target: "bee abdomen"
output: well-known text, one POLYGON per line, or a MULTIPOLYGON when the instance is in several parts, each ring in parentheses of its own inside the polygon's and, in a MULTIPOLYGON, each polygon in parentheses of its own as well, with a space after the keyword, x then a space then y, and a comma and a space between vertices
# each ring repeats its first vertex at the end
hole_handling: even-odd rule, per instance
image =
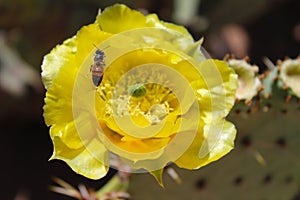
POLYGON ((103 76, 101 75, 102 76, 94 75, 93 73, 92 78, 93 82, 95 86, 99 86, 102 80, 103 76))

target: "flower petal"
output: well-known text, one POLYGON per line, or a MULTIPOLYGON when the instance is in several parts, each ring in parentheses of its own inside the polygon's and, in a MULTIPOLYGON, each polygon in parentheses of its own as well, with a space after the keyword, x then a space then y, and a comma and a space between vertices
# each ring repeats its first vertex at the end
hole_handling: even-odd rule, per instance
POLYGON ((71 72, 69 73, 60 72, 59 74, 53 82, 51 86, 47 91, 45 99, 44 98, 45 104, 43 108, 44 110, 44 117, 45 121, 48 126, 59 123, 61 124, 68 123, 73 120, 72 109, 72 94, 73 86, 72 79, 74 80, 75 75, 73 71, 69 71, 71 72), (71 81, 65 81, 66 79, 67 78, 71 81))
POLYGON ((155 14, 150 14, 144 17, 146 17, 146 24, 149 26, 153 26, 159 28, 170 29, 170 30, 178 32, 182 34, 186 37, 190 39, 194 39, 192 37, 185 27, 178 25, 170 23, 169 23, 159 20, 158 16, 155 14))
POLYGON ((197 91, 197 95, 199 102, 200 106, 201 118, 206 122, 204 123, 209 123, 217 119, 223 118, 227 115, 234 104, 235 98, 235 93, 238 86, 237 76, 231 68, 229 68, 226 62, 222 61, 207 59, 209 60, 202 61, 199 68, 201 75, 202 73, 203 78, 192 82, 191 84, 193 88, 197 91))
POLYGON ((163 174, 164 168, 162 168, 154 171, 150 171, 150 173, 156 180, 160 185, 161 186, 163 187, 163 178, 162 180, 163 176, 162 178, 163 174))
POLYGON ((104 11, 98 15, 95 22, 100 25, 101 29, 106 32, 115 34, 124 31, 136 28, 141 28, 146 27, 146 19, 144 15, 138 11, 132 10, 126 6, 121 4, 116 4, 112 6, 107 8, 104 11))
MULTIPOLYGON (((111 147, 110 150, 114 152, 118 149, 126 153, 124 154, 118 154, 121 156, 132 160, 147 159, 153 159, 157 157, 160 153, 158 152, 162 148, 167 145, 170 140, 170 138, 159 138, 139 139, 133 138, 129 136, 124 137, 117 134, 109 129, 103 125, 101 127, 103 131, 106 136, 106 138, 103 143, 107 144, 108 148, 111 147)), ((98 137, 103 138, 103 135, 98 137)))
POLYGON ((51 126, 50 131, 50 135, 52 139, 57 138, 59 138, 61 142, 62 142, 70 149, 78 149, 83 147, 83 142, 77 132, 76 127, 73 120, 70 123, 58 125, 56 124, 51 126))
POLYGON ((60 67, 67 65, 75 65, 74 60, 76 52, 77 46, 76 48, 77 42, 76 37, 73 37, 64 41, 62 45, 57 45, 49 54, 44 57, 43 62, 41 67, 42 69, 42 79, 46 89, 50 88, 52 85, 53 80, 55 79, 60 71, 60 67))
POLYGON ((68 148, 60 139, 59 137, 54 137, 53 140, 54 148, 54 152, 51 159, 59 159, 64 161, 77 173, 92 179, 99 179, 103 177, 107 174, 108 170, 108 166, 107 166, 101 161, 108 160, 108 153, 106 149, 100 142, 95 139, 90 142, 85 148, 81 148, 76 150, 68 148))
POLYGON ((163 168, 170 162, 181 156, 176 162, 179 166, 187 168, 198 168, 223 156, 232 148, 235 135, 235 130, 233 125, 223 119, 228 113, 234 102, 234 94, 237 87, 237 78, 233 71, 223 62, 212 60, 205 60, 199 49, 202 41, 194 42, 192 37, 184 27, 171 24, 160 21, 155 13, 146 16, 123 5, 118 4, 106 9, 98 15, 95 23, 84 27, 79 31, 76 36, 60 45, 44 58, 42 69, 42 74, 47 92, 45 100, 44 113, 46 124, 51 127, 50 134, 54 144, 54 153, 52 159, 60 159, 66 162, 76 172, 93 179, 101 178, 107 173, 109 161, 108 156, 108 151, 115 153, 123 160, 127 161, 133 169, 143 168, 151 172, 161 184, 163 168), (100 63, 104 70, 101 84, 95 88, 89 71, 91 65, 95 62, 94 58, 96 50, 95 46, 105 53, 100 63), (137 84, 143 85, 144 92, 139 95, 132 95, 127 90, 137 84), (163 127, 153 134, 152 128, 163 127), (130 121, 138 125, 131 127, 130 121), (121 127, 120 123, 128 128, 121 127), (145 72, 150 73, 145 76, 145 72))
POLYGON ((101 32, 97 24, 92 24, 88 26, 84 26, 78 33, 77 36, 64 42, 63 45, 58 46, 47 55, 44 59, 42 67, 43 73, 42 71, 43 80, 48 90, 46 94, 44 110, 44 117, 47 125, 56 124, 57 122, 62 123, 67 123, 73 120, 72 109, 72 95, 74 84, 80 68, 82 64, 94 47, 97 44, 111 36, 109 34, 101 32))
POLYGON ((214 161, 219 159, 228 153, 232 149, 234 145, 234 141, 236 134, 236 130, 233 124, 224 120, 219 120, 203 127, 199 129, 199 131, 192 144, 188 149, 175 163, 180 167, 190 169, 197 169, 214 161))
MULTIPOLYGON (((124 5, 117 4, 107 8, 102 12, 104 13, 99 13, 96 19, 95 23, 99 24, 102 30, 106 32, 115 34, 134 29, 146 28, 149 27, 162 29, 171 34, 167 35, 172 35, 172 38, 168 37, 166 39, 164 34, 155 35, 155 32, 153 38, 160 41, 167 41, 171 42, 173 46, 178 48, 184 52, 188 55, 194 58, 198 62, 204 60, 205 58, 201 52, 200 49, 202 42, 201 40, 195 43, 192 37, 185 27, 166 22, 160 21, 156 14, 150 14, 146 16, 139 12, 131 9, 124 5), (114 19, 112 23, 112 19, 114 19)), ((140 35, 144 35, 141 32, 140 35)))
MULTIPOLYGON (((112 36, 112 34, 101 31, 101 30, 98 24, 91 24, 81 28, 78 32, 76 37, 78 42, 77 48, 78 48, 76 56, 76 61, 79 65, 83 63, 85 59, 89 59, 92 63, 92 59, 95 54, 96 48, 95 50, 95 46, 99 45, 100 43, 104 41, 108 38, 112 36), (92 51, 92 56, 91 54, 92 51)), ((81 67, 81 65, 78 66, 81 67)))

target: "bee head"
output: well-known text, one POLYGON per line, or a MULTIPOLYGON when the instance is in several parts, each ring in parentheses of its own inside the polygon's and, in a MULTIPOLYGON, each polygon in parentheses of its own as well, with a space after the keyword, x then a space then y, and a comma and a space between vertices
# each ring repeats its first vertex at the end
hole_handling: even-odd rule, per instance
POLYGON ((99 50, 96 50, 94 58, 95 63, 96 62, 100 61, 100 62, 104 60, 105 56, 103 51, 99 50))
POLYGON ((97 49, 95 53, 98 55, 104 55, 104 52, 101 50, 97 49))

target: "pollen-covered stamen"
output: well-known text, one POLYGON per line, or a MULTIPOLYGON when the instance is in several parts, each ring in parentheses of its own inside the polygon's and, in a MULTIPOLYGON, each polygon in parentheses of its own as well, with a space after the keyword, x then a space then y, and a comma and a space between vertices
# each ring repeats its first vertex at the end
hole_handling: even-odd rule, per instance
POLYGON ((150 123, 152 125, 158 124, 159 122, 165 118, 170 111, 169 107, 168 102, 164 102, 163 104, 156 104, 152 106, 147 114, 145 115, 147 119, 150 123))
POLYGON ((97 88, 97 93, 99 94, 101 99, 105 101, 107 101, 112 97, 112 93, 114 86, 113 88, 112 84, 106 82, 102 84, 97 88))
POLYGON ((129 93, 120 95, 114 98, 112 98, 107 101, 106 114, 108 115, 112 115, 116 117, 122 117, 129 116, 133 118, 137 116, 143 117, 148 123, 148 125, 154 125, 159 123, 167 117, 169 113, 174 111, 178 106, 178 102, 174 94, 169 89, 157 84, 145 84, 145 89, 146 91, 144 96, 138 98, 131 95, 129 93))

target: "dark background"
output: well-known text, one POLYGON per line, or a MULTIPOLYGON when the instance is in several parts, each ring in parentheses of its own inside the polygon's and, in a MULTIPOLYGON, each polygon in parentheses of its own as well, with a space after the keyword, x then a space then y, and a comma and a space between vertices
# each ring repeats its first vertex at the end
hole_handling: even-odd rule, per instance
MULTIPOLYGON (((89 180, 72 172, 66 164, 60 161, 47 162, 52 153, 52 145, 47 128, 43 121, 42 114, 43 99, 45 92, 42 88, 41 81, 36 88, 29 84, 24 86, 24 94, 16 95, 11 93, 0 85, 0 132, 1 136, 0 143, 0 200, 20 200, 20 197, 27 197, 22 200, 61 199, 71 199, 48 191, 49 185, 53 185, 52 177, 59 177, 76 186, 79 182, 93 188, 99 188, 107 179, 96 181, 89 180)), ((234 53, 241 58, 245 55, 249 55, 252 63, 258 64, 262 71, 266 68, 261 60, 265 56, 275 63, 277 59, 283 59, 286 55, 293 58, 298 56, 300 51, 300 0, 246 0, 242 1, 236 0, 202 0, 197 13, 198 17, 185 24, 193 35, 196 40, 205 37, 204 47, 213 57, 223 58, 226 53, 234 53), (239 33, 232 31, 228 38, 223 30, 233 24, 240 29, 247 40, 246 45, 240 52, 231 46, 232 38, 240 37, 239 33)), ((73 36, 79 28, 94 21, 99 8, 104 8, 117 2, 124 3, 133 8, 138 9, 142 8, 150 12, 155 12, 163 20, 173 22, 174 4, 173 0, 143 0, 137 1, 88 0, 84 1, 74 0, 30 0, 26 1, 8 0, 1 0, 0 5, 0 30, 8 45, 14 50, 39 73, 43 56, 49 52, 52 48, 67 38, 73 36)), ((0 62, 0 69, 5 69, 4 64, 0 62)))

